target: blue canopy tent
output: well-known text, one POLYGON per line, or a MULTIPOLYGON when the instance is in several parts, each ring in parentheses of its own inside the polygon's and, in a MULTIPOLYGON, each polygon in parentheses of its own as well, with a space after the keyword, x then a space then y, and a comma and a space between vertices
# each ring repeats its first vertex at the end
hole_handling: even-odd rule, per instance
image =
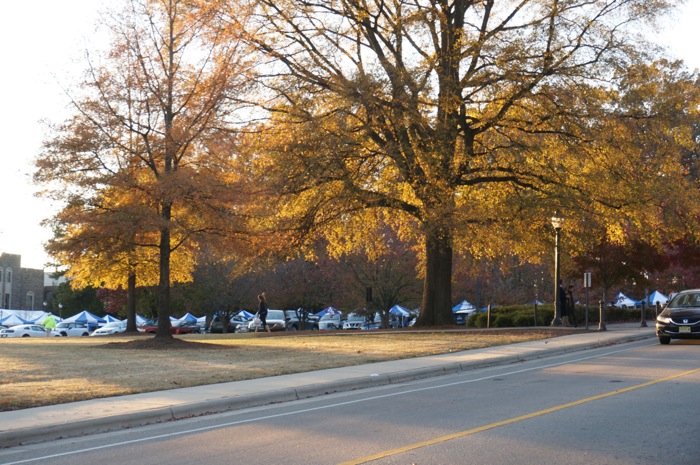
POLYGON ((405 323, 406 318, 411 316, 410 310, 400 305, 396 304, 389 310, 389 314, 398 317, 400 320, 400 327, 404 327, 408 325, 405 323))
POLYGON ((102 318, 92 314, 85 310, 62 321, 68 322, 72 322, 83 323, 87 325, 89 331, 93 331, 95 329, 99 326, 105 324, 105 320, 102 318))
POLYGON ((176 320, 179 322, 186 322, 197 323, 198 319, 194 316, 188 312, 182 317, 176 320))
POLYGON ((104 318, 104 319, 106 323, 117 322, 121 322, 124 320, 121 320, 111 315, 107 314, 104 318))
POLYGON ((464 300, 452 308, 455 324, 460 325, 465 325, 468 318, 471 314, 477 311, 477 308, 472 304, 465 300, 464 300))
POLYGON ((325 309, 315 314, 315 316, 321 317, 327 314, 327 313, 333 315, 341 312, 331 306, 330 306, 325 309))
POLYGON ((462 312, 468 312, 470 313, 477 310, 475 306, 465 300, 464 300, 452 308, 453 313, 462 312))
POLYGON ((405 317, 410 316, 410 311, 404 307, 401 306, 397 304, 392 307, 389 311, 390 314, 398 316, 405 317))
POLYGON ((649 306, 655 306, 657 302, 661 305, 665 305, 666 304, 668 300, 668 296, 666 296, 657 290, 656 289, 646 300, 646 304, 649 306))
POLYGON ((63 320, 66 322, 75 322, 87 324, 104 324, 105 320, 102 318, 92 314, 86 310, 67 318, 63 320))
POLYGON ((1 319, 0 320, 0 324, 10 327, 13 326, 25 324, 30 324, 31 322, 24 319, 15 314, 11 314, 1 319))

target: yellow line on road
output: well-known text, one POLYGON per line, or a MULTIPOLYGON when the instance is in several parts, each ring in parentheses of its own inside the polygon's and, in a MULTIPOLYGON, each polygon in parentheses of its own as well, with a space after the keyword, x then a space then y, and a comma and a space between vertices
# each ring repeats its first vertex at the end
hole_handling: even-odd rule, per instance
POLYGON ((541 416, 566 409, 639 389, 700 372, 700 368, 698 368, 659 379, 621 389, 591 397, 586 398, 510 419, 497 422, 445 436, 439 437, 398 448, 382 452, 369 456, 345 462, 338 465, 357 465, 366 463, 413 450, 467 436, 541 416))

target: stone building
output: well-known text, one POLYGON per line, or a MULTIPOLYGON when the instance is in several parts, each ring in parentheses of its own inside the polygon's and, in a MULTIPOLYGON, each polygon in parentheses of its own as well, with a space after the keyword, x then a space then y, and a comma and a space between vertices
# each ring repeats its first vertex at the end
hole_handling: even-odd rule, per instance
POLYGON ((0 253, 0 308, 4 309, 27 310, 42 310, 44 298, 44 271, 39 269, 21 268, 21 256, 14 254, 0 253))

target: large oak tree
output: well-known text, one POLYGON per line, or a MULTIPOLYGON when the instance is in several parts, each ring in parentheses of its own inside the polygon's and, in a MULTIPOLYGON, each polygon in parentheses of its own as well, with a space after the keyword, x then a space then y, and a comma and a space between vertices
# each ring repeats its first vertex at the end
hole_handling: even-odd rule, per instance
MULTIPOLYGON (((647 170, 638 170, 650 155, 628 136, 618 144, 612 134, 624 116, 631 116, 616 96, 627 71, 647 61, 631 28, 652 20, 675 2, 656 0, 256 0, 256 21, 250 29, 249 41, 271 58, 261 83, 261 105, 273 116, 254 149, 259 156, 268 158, 261 180, 269 181, 277 194, 277 227, 282 231, 306 233, 316 230, 333 237, 340 228, 359 227, 373 217, 366 209, 390 209, 398 229, 407 224, 423 237, 425 280, 419 325, 451 324, 451 279, 454 244, 489 256, 508 250, 527 254, 538 237, 552 237, 545 225, 555 208, 584 211, 578 229, 617 215, 616 227, 635 213, 630 206, 644 203, 629 180, 659 181, 657 167, 663 165, 669 173, 678 171, 675 146, 659 155, 665 159, 647 170), (601 188, 600 180, 619 183, 601 188)), ((638 116, 651 119, 659 115, 646 114, 638 116)))

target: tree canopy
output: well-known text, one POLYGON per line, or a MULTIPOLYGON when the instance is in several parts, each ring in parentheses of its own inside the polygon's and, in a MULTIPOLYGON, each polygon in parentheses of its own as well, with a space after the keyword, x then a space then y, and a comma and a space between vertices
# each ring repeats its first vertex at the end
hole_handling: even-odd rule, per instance
POLYGON ((225 255, 211 264, 243 264, 230 256, 237 246, 253 255, 291 251, 313 258, 317 244, 327 245, 333 259, 360 249, 369 262, 385 256, 393 241, 420 246, 417 268, 424 279, 419 325, 451 325, 453 254, 505 262, 540 261, 554 238, 548 221, 556 208, 567 216, 566 243, 572 254, 593 250, 601 244, 635 241, 659 246, 681 237, 696 240, 698 209, 698 77, 678 64, 654 59, 654 51, 634 32, 672 8, 674 0, 229 0, 127 0, 125 9, 105 18, 113 37, 108 54, 88 57, 88 72, 74 100, 74 114, 54 131, 38 161, 36 179, 66 206, 52 219, 58 233, 48 250, 70 264, 75 280, 117 286, 127 282, 159 283, 159 337, 169 337, 170 280, 189 280, 206 236, 206 251, 216 250, 225 255))
POLYGON ((264 177, 277 190, 277 228, 300 234, 318 233, 333 238, 373 220, 367 209, 389 210, 399 230, 422 237, 425 281, 419 325, 451 323, 451 286, 453 249, 491 256, 510 252, 536 258, 546 241, 548 219, 557 207, 576 219, 569 224, 583 244, 586 229, 619 237, 632 225, 662 217, 660 209, 650 209, 649 198, 669 198, 683 188, 667 185, 666 178, 682 172, 679 155, 691 142, 686 136, 687 120, 673 122, 654 104, 675 96, 654 91, 654 78, 662 89, 664 67, 651 68, 631 27, 652 21, 674 3, 669 1, 617 0, 446 1, 258 0, 248 40, 271 59, 260 82, 265 98, 259 102, 272 116, 251 148, 267 160, 264 177), (664 151, 651 140, 665 133, 664 151))
POLYGON ((54 189, 47 194, 65 202, 65 207, 53 220, 62 227, 49 249, 67 259, 75 279, 100 280, 109 285, 119 284, 138 269, 143 283, 159 283, 159 327, 157 337, 170 337, 170 278, 188 280, 192 270, 193 256, 198 235, 207 233, 233 236, 242 227, 233 207, 245 191, 232 165, 236 157, 231 148, 235 139, 233 115, 240 105, 232 97, 247 84, 247 57, 235 35, 217 28, 217 11, 214 3, 173 0, 164 1, 128 0, 123 10, 115 11, 104 19, 112 34, 109 53, 87 57, 89 65, 81 90, 75 90, 73 117, 55 129, 37 163, 36 179, 54 189), (174 275, 170 262, 176 258, 177 262, 174 275), (114 275, 123 272, 121 280, 114 275))

